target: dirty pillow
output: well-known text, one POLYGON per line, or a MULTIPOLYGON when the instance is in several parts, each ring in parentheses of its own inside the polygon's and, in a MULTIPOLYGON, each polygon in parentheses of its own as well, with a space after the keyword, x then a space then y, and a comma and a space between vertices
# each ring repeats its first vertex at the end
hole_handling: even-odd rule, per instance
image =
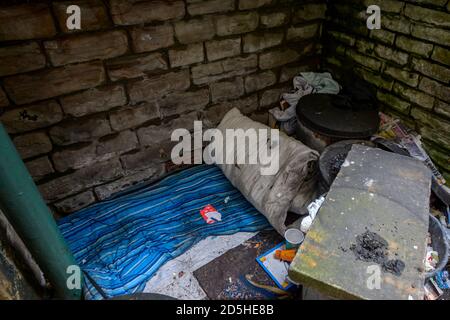
MULTIPOLYGON (((279 168, 274 175, 261 175, 261 164, 218 164, 224 174, 243 195, 251 203, 265 216, 273 227, 282 235, 286 229, 285 221, 288 211, 292 210, 300 212, 315 196, 317 164, 319 153, 304 145, 299 141, 279 132, 279 168)), ((218 128, 226 138, 225 129, 231 129, 263 129, 272 130, 267 126, 242 115, 238 109, 234 108, 225 115, 218 128)), ((266 140, 268 145, 272 144, 270 137, 266 140)), ((224 147, 228 144, 225 137, 224 147)), ((245 154, 248 156, 249 152, 248 147, 245 154)))

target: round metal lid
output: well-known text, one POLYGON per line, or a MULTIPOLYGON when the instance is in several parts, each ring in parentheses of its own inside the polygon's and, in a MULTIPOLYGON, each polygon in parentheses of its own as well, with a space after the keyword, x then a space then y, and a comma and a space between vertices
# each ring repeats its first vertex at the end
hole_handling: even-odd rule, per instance
POLYGON ((301 123, 309 129, 324 135, 336 138, 351 139, 361 139, 369 137, 378 131, 379 121, 378 111, 371 107, 359 106, 356 108, 351 106, 346 98, 338 95, 328 94, 311 94, 303 97, 299 100, 296 108, 298 119, 301 123))

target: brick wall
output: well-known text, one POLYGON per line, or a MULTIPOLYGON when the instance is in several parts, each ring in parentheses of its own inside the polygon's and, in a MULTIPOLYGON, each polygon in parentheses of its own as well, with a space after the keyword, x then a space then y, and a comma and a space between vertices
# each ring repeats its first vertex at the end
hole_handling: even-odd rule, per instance
POLYGON ((326 6, 319 1, 279 0, 194 0, 178 1, 94 0, 74 1, 36 1, 0 7, 0 120, 6 127, 45 199, 58 214, 67 214, 143 180, 156 178, 165 172, 171 147, 170 134, 174 128, 183 127, 191 128, 195 119, 203 119, 205 124, 214 125, 233 105, 260 121, 267 122, 267 109, 277 102, 279 94, 289 86, 293 76, 303 70, 315 70, 320 61, 320 34, 326 6), (81 32, 66 29, 66 7, 77 3, 81 8, 81 32))
POLYGON ((328 18, 324 28, 323 42, 326 67, 334 72, 337 76, 352 69, 378 88, 377 96, 383 106, 384 111, 402 118, 408 124, 416 128, 422 135, 425 148, 450 182, 450 23, 450 0, 411 0, 407 1, 385 0, 334 0, 329 3, 327 12, 328 18), (382 30, 368 30, 366 26, 366 7, 372 4, 378 4, 382 11, 381 18, 382 30))

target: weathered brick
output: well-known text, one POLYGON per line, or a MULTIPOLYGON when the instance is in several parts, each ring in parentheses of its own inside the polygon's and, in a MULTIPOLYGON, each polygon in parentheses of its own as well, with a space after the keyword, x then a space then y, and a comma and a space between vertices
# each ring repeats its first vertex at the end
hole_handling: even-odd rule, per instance
POLYGON ((49 9, 46 4, 23 4, 25 5, 7 6, 3 6, 0 10, 0 41, 13 40, 22 40, 29 39, 46 38, 54 36, 56 32, 52 17, 49 9))
POLYGON ((223 102, 212 106, 203 112, 203 120, 206 126, 211 127, 215 127, 222 119, 225 114, 230 110, 235 107, 239 109, 243 114, 248 114, 257 110, 258 106, 258 99, 256 94, 255 94, 248 97, 236 100, 223 102))
POLYGON ((9 105, 9 102, 7 97, 5 93, 1 87, 0 88, 0 107, 5 107, 9 105))
POLYGON ((430 79, 425 77, 424 76, 421 80, 419 85, 419 89, 429 94, 447 102, 450 102, 450 88, 449 86, 430 79))
POLYGON ((169 50, 169 59, 171 67, 176 67, 188 65, 204 61, 203 43, 197 43, 188 45, 181 49, 175 49, 169 50))
POLYGON ((168 24, 157 26, 153 26, 137 27, 133 28, 130 32, 133 45, 133 50, 137 53, 157 50, 157 49, 169 47, 174 44, 174 34, 173 27, 168 24))
POLYGON ((171 140, 171 135, 174 130, 180 128, 186 129, 189 131, 193 130, 194 121, 197 120, 197 113, 195 112, 188 113, 190 114, 183 115, 178 118, 174 119, 167 123, 160 125, 153 125, 146 127, 140 128, 137 132, 140 144, 143 146, 157 146, 163 143, 171 140))
POLYGON ((38 187, 43 197, 48 201, 52 201, 62 199, 69 196, 92 187, 98 185, 111 181, 120 177, 123 175, 123 171, 119 161, 116 159, 98 163, 81 169, 71 174, 60 177, 40 185, 38 187))
POLYGON ((411 112, 411 116, 423 125, 419 127, 419 129, 421 134, 426 138, 431 141, 432 141, 450 151, 450 121, 445 120, 435 116, 435 115, 419 108, 413 108, 411 112))
POLYGON ((423 108, 432 110, 435 98, 419 91, 401 85, 397 83, 393 86, 393 91, 398 95, 406 99, 411 102, 420 106, 423 108))
POLYGON ((69 147, 56 152, 52 155, 52 159, 55 165, 55 169, 60 172, 64 172, 69 169, 78 169, 92 164, 110 159, 116 156, 135 149, 138 145, 137 137, 133 131, 124 131, 113 137, 109 137, 100 141, 89 144, 91 145, 80 147, 69 147))
POLYGON ((246 57, 242 57, 230 58, 223 60, 201 65, 196 66, 191 69, 192 72, 193 82, 198 85, 212 82, 223 79, 246 74, 253 72, 257 66, 257 56, 253 54, 246 57))
POLYGON ((59 212, 64 214, 68 214, 79 210, 95 202, 96 201, 93 191, 89 190, 57 202, 53 204, 59 212))
POLYGON ((412 26, 412 35, 415 37, 433 42, 439 44, 446 43, 450 43, 450 31, 434 27, 427 26, 416 24, 412 26))
POLYGON ((444 64, 448 66, 450 66, 450 50, 443 48, 444 47, 435 46, 432 54, 431 58, 436 61, 444 64))
POLYGON ((13 46, 9 46, 0 48, 0 76, 4 76, 36 70, 45 67, 46 61, 45 57, 40 50, 39 45, 35 42, 31 42, 31 43, 13 46))
POLYGON ((171 72, 149 78, 136 82, 128 84, 128 90, 131 101, 134 103, 142 101, 151 101, 171 92, 178 91, 183 91, 190 87, 190 77, 189 70, 184 70, 177 72, 171 72))
POLYGON ((246 13, 239 13, 229 16, 222 16, 216 17, 217 33, 219 36, 223 36, 250 32, 254 30, 258 27, 259 19, 259 15, 255 12, 250 12, 246 13))
POLYGON ((356 46, 355 46, 357 51, 362 53, 365 54, 371 55, 373 52, 375 44, 372 42, 371 42, 364 40, 360 39, 356 41, 356 46))
POLYGON ((320 24, 313 24, 311 25, 304 26, 298 27, 290 27, 287 31, 286 39, 289 41, 292 40, 298 41, 299 40, 304 40, 312 38, 317 36, 320 30, 320 24))
POLYGON ((200 18, 193 19, 186 21, 180 21, 175 24, 175 33, 177 38, 180 43, 185 44, 193 43, 212 39, 215 34, 214 23, 212 18, 208 16, 200 18))
POLYGON ((242 78, 236 78, 233 80, 227 80, 210 84, 210 88, 211 92, 212 102, 216 102, 235 99, 243 95, 244 93, 244 86, 242 78))
POLYGON ((332 31, 327 31, 327 33, 331 35, 334 39, 338 40, 338 41, 348 45, 351 46, 355 45, 355 38, 352 36, 342 32, 332 31))
POLYGON ((269 5, 273 3, 273 0, 239 0, 239 9, 241 10, 245 10, 257 8, 269 5))
MULTIPOLYGON (((366 13, 364 9, 363 9, 359 6, 341 3, 336 3, 331 6, 331 8, 332 16, 336 16, 340 18, 341 19, 351 19, 363 22, 362 21, 366 20, 366 13)), ((352 24, 354 25, 349 25, 350 28, 354 27, 357 24, 352 24)), ((364 26, 367 30, 365 22, 364 26)))
POLYGON ((432 63, 426 60, 418 59, 414 58, 412 63, 414 70, 421 72, 421 73, 430 77, 448 84, 450 81, 450 68, 447 68, 437 64, 432 63))
POLYGON ((387 105, 393 108, 399 112, 404 114, 408 114, 409 113, 410 103, 400 99, 397 97, 393 95, 379 91, 377 93, 377 99, 387 105))
POLYGON ((293 18, 293 23, 297 23, 302 22, 318 19, 325 19, 326 5, 325 3, 319 3, 317 4, 308 4, 300 6, 295 12, 293 18))
POLYGON ((433 45, 431 44, 420 41, 415 40, 399 35, 396 40, 396 46, 404 50, 409 52, 416 53, 416 54, 428 57, 433 49, 433 45))
POLYGON ((106 8, 101 0, 82 0, 76 2, 72 1, 56 2, 52 3, 54 12, 60 28, 63 32, 68 33, 84 31, 90 31, 95 30, 104 29, 110 26, 109 18, 108 17, 106 8), (68 30, 66 22, 68 17, 67 11, 67 7, 75 4, 80 7, 82 15, 81 18, 81 29, 68 30))
POLYGON ((389 91, 391 90, 394 82, 393 80, 383 78, 383 77, 378 74, 373 73, 365 69, 361 68, 356 68, 356 71, 358 75, 362 76, 363 79, 372 84, 376 87, 379 87, 389 91))
POLYGON ((377 45, 375 48, 375 53, 380 57, 394 62, 400 65, 404 65, 408 63, 408 58, 410 56, 406 53, 394 50, 392 48, 385 46, 381 45, 377 45))
POLYGON ((259 51, 268 48, 276 46, 281 44, 284 36, 284 34, 280 32, 266 32, 262 33, 256 33, 246 34, 243 38, 244 45, 243 46, 243 51, 246 53, 250 53, 259 51))
MULTIPOLYGON (((446 131, 440 131, 435 127, 431 127, 424 125, 420 125, 419 127, 419 131, 424 141, 432 141, 433 145, 437 145, 442 149, 448 150, 447 151, 447 155, 450 150, 450 134, 446 131)), ((434 116, 437 120, 439 118, 434 115, 434 116)), ((447 127, 448 125, 449 121, 448 123, 447 121, 447 127)))
POLYGON ((162 21, 182 18, 185 14, 185 6, 183 1, 158 1, 150 0, 152 1, 132 0, 110 0, 110 10, 114 23, 118 25, 126 25, 139 24, 156 21, 162 21))
POLYGON ((291 49, 277 49, 272 51, 260 54, 259 61, 259 67, 264 70, 265 69, 269 69, 287 64, 295 61, 299 58, 299 54, 295 50, 291 49))
POLYGON ((207 57, 209 61, 213 61, 225 58, 239 55, 241 50, 241 37, 237 38, 229 39, 207 41, 205 44, 206 47, 207 57))
POLYGON ((187 10, 191 16, 208 14, 222 12, 233 11, 235 7, 235 0, 209 0, 208 1, 204 1, 192 3, 193 4, 188 4, 187 10))
POLYGON ((30 103, 37 100, 41 100, 76 91, 86 89, 100 85, 105 79, 105 73, 101 62, 97 61, 93 62, 66 66, 53 69, 48 69, 30 74, 12 76, 4 80, 4 85, 6 90, 13 101, 18 104, 30 103))
POLYGON ((89 142, 96 138, 102 137, 111 133, 111 128, 107 119, 103 116, 97 116, 86 119, 82 118, 65 122, 52 127, 49 132, 53 142, 58 145, 67 145, 79 142, 89 142))
POLYGON ((390 0, 364 0, 363 3, 365 7, 367 7, 371 5, 378 5, 383 13, 384 12, 400 13, 404 5, 404 1, 390 0))
POLYGON ((448 2, 445 0, 413 0, 410 2, 414 2, 420 4, 427 4, 438 7, 446 6, 444 5, 448 2))
POLYGON ((127 34, 123 31, 117 30, 112 32, 70 36, 56 40, 48 41, 44 42, 44 46, 48 54, 53 65, 58 66, 76 62, 81 62, 98 59, 107 59, 122 55, 128 51, 127 34))
POLYGON ((276 74, 272 71, 264 71, 266 72, 262 72, 250 75, 246 77, 245 78, 245 89, 247 93, 251 93, 252 92, 257 91, 270 86, 276 83, 277 79, 276 74))
POLYGON ((349 17, 345 15, 336 15, 330 18, 330 19, 333 24, 338 25, 344 25, 345 27, 350 33, 365 37, 369 35, 370 31, 367 27, 365 22, 363 21, 359 21, 358 22, 359 18, 353 18, 351 19, 355 19, 356 23, 349 24, 348 21, 349 17))
MULTIPOLYGON (((336 46, 335 46, 333 51, 338 55, 345 56, 343 55, 349 54, 351 49, 343 45, 338 45, 336 46)), ((356 49, 354 52, 356 53, 356 49)))
POLYGON ((324 59, 330 68, 330 64, 332 67, 336 67, 341 68, 343 64, 342 61, 334 56, 328 56, 324 59))
POLYGON ((301 55, 299 56, 304 56, 314 54, 321 55, 322 50, 322 46, 320 43, 314 42, 310 42, 301 46, 297 46, 297 52, 301 55))
POLYGON ((135 185, 158 178, 160 176, 164 173, 164 169, 163 165, 155 165, 155 166, 139 172, 132 174, 134 175, 127 176, 115 181, 101 186, 95 187, 94 191, 100 201, 108 198, 116 193, 127 189, 135 185))
POLYGON ((52 145, 50 140, 46 133, 42 132, 32 132, 34 133, 29 133, 18 136, 13 139, 13 142, 16 148, 23 159, 31 158, 32 157, 50 152, 52 149, 52 145))
POLYGON ((80 93, 75 94, 62 97, 60 100, 62 107, 65 113, 72 116, 79 117, 86 115, 109 110, 115 107, 123 105, 127 103, 127 100, 123 86, 119 85, 109 86, 89 89, 80 93))
POLYGON ((433 143, 428 146, 428 144, 426 140, 424 144, 425 150, 431 158, 435 165, 437 165, 442 169, 446 171, 444 172, 440 172, 443 173, 449 173, 448 169, 450 165, 450 154, 447 150, 435 146, 434 141, 431 142, 433 143))
POLYGON ((279 82, 283 82, 290 81, 296 76, 300 74, 302 72, 309 72, 314 71, 316 70, 313 65, 309 64, 305 65, 295 66, 286 67, 286 66, 282 68, 279 82))
POLYGON ((106 63, 108 74, 111 80, 114 81, 125 79, 134 78, 144 76, 148 74, 156 73, 168 69, 168 65, 165 59, 161 53, 154 53, 150 54, 142 54, 130 56, 122 57, 109 61, 106 63))
POLYGON ((41 179, 47 175, 53 173, 54 171, 53 167, 48 157, 44 156, 27 162, 25 163, 28 170, 30 174, 36 182, 37 181, 41 179))
POLYGON ((96 153, 97 157, 108 158, 128 152, 137 148, 138 146, 138 141, 135 132, 128 130, 121 132, 114 136, 110 136, 100 139, 96 144, 96 153))
POLYGON ((439 100, 437 100, 436 102, 435 109, 434 107, 435 112, 446 117, 450 119, 450 104, 444 102, 439 100))
POLYGON ((259 104, 261 108, 273 107, 276 103, 278 105, 279 100, 282 94, 290 91, 290 87, 286 86, 282 87, 280 87, 267 90, 260 94, 259 104))
POLYGON ((121 131, 125 129, 136 127, 154 119, 160 118, 159 108, 153 103, 147 103, 142 105, 134 107, 131 107, 114 112, 110 114, 110 119, 111 127, 116 131, 121 131))
POLYGON ((260 26, 264 28, 272 28, 284 25, 289 22, 289 14, 285 11, 280 11, 278 12, 274 12, 263 14, 260 15, 260 26))
POLYGON ((425 8, 409 4, 407 4, 405 8, 404 14, 411 19, 416 20, 443 27, 450 27, 450 17, 449 13, 439 11, 425 8))
POLYGON ((385 70, 384 69, 384 73, 390 76, 395 79, 407 84, 412 87, 417 87, 419 80, 419 75, 415 73, 409 72, 409 71, 393 67, 387 66, 385 70))
POLYGON ((379 71, 382 65, 380 61, 376 59, 360 54, 353 50, 346 50, 345 54, 359 64, 360 64, 369 68, 375 71, 379 71))
POLYGON ((395 33, 381 29, 375 29, 370 32, 371 39, 372 38, 373 38, 380 41, 381 42, 390 45, 394 44, 395 38, 395 33))
POLYGON ((121 161, 125 170, 128 172, 132 172, 139 171, 146 168, 152 168, 161 164, 169 159, 170 155, 171 154, 167 155, 159 146, 155 147, 151 147, 147 148, 135 153, 126 154, 121 157, 121 161))
POLYGON ((383 19, 382 17, 381 22, 382 29, 387 29, 392 31, 401 33, 406 34, 410 34, 411 24, 407 19, 399 16, 391 16, 383 15, 383 19))
POLYGON ((203 88, 195 91, 186 92, 182 93, 174 93, 167 96, 157 101, 160 107, 161 116, 166 117, 190 111, 199 110, 206 106, 209 102, 209 92, 207 88, 203 88))
MULTIPOLYGON (((70 147, 56 152, 51 156, 55 166, 55 169, 59 172, 64 172, 70 169, 78 169, 96 163, 95 143, 92 143, 87 146, 77 147, 70 147)), ((99 162, 103 159, 98 159, 99 162)))
POLYGON ((61 108, 57 102, 53 100, 31 105, 6 111, 0 118, 1 121, 5 126, 9 133, 18 133, 46 127, 59 122, 63 119, 61 108))

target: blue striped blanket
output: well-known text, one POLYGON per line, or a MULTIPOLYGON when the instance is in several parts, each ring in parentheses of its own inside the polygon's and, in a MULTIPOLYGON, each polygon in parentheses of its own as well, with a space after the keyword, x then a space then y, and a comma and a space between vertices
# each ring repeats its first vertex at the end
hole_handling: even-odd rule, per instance
MULTIPOLYGON (((233 234, 239 232, 255 232, 269 227, 266 218, 256 210, 228 180, 217 166, 199 165, 171 175, 152 185, 139 187, 88 207, 59 220, 58 225, 70 248, 81 268, 90 275, 109 297, 139 292, 143 290, 146 283, 165 262, 178 256, 203 239, 209 236, 233 234), (200 210, 209 204, 213 205, 222 216, 222 220, 208 225, 201 215, 200 210)), ((85 277, 84 282, 86 299, 101 299, 100 295, 85 277)))

